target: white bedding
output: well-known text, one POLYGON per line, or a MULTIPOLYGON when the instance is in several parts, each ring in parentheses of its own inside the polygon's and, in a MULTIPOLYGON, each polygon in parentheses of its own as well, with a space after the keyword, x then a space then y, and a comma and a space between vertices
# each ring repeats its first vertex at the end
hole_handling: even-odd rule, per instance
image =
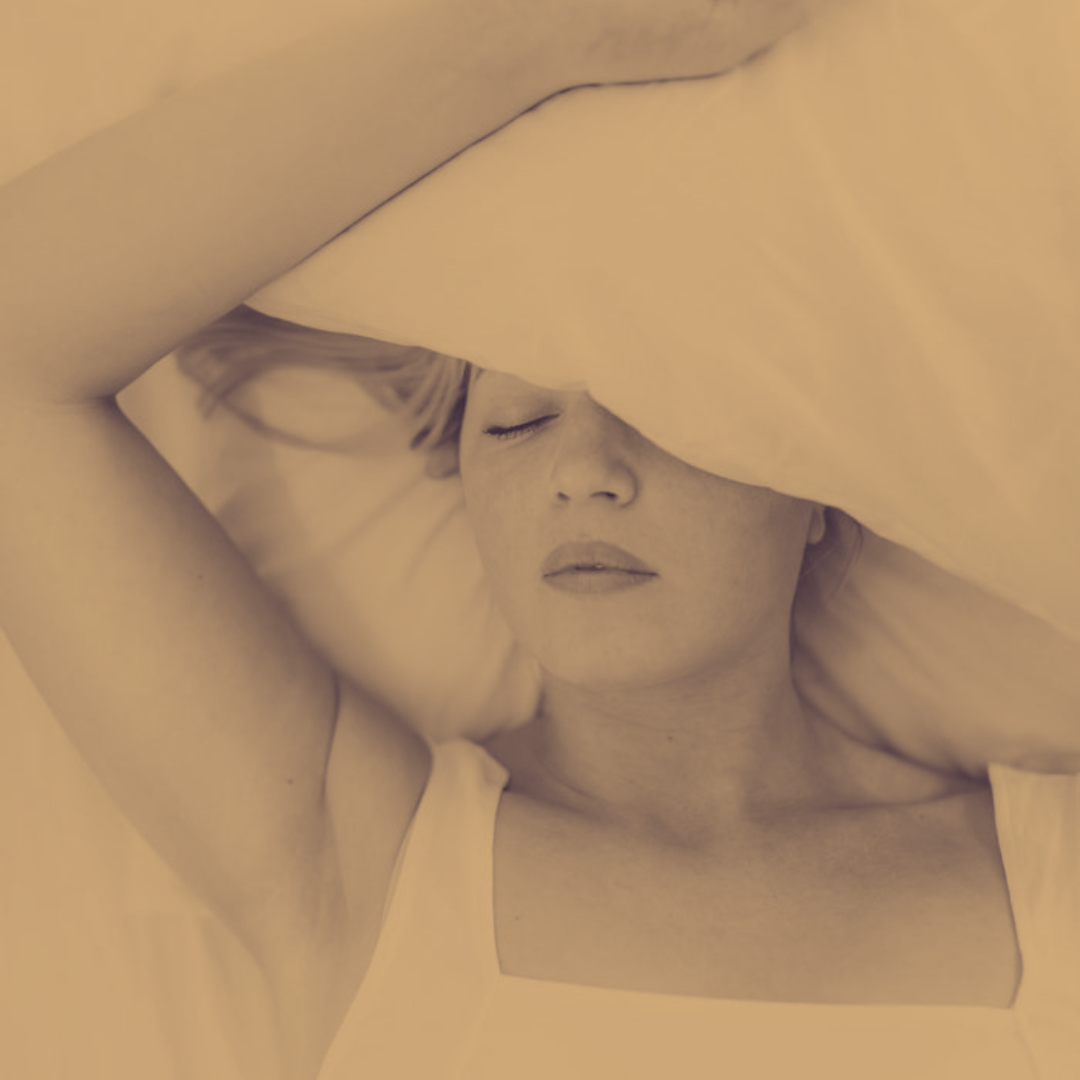
MULTIPOLYGON (((596 396, 666 447, 705 468, 842 506, 873 529, 862 560, 799 654, 802 685, 842 721, 922 757, 976 770, 988 759, 1064 769, 1080 761, 1080 575, 1077 571, 1080 313, 1078 8, 1067 0, 849 0, 833 18, 723 82, 583 92, 549 103, 415 187, 256 300, 259 307, 299 321, 425 345, 541 381, 586 381, 596 396)), ((258 1033, 266 1018, 245 957, 129 832, 56 732, 10 656, 0 652, 4 880, 0 888, 0 1076, 45 1080, 71 1075, 201 1077, 273 1076, 258 1033)), ((140 414, 305 623, 343 667, 375 682, 419 724, 443 732, 525 716, 536 684, 486 598, 453 484, 426 480, 416 459, 351 460, 265 444, 226 420, 201 430, 185 391, 164 370, 143 386, 140 414), (377 581, 364 568, 393 544, 394 560, 377 581)), ((89 15, 76 0, 17 1, 0 18, 3 177, 228 58, 229 32, 210 50, 208 24, 232 28, 234 52, 250 50, 252 3, 103 2, 89 15)), ((289 406, 308 416, 326 387, 288 388, 289 406)), ((283 3, 267 3, 251 27, 272 38, 283 3)))
MULTIPOLYGON (((841 507, 874 531, 844 591, 808 633, 800 668, 805 686, 838 720, 923 759, 976 770, 988 760, 1054 768, 1080 761, 1080 573, 1077 569, 1080 442, 1080 70, 1074 62, 1080 10, 1067 0, 860 0, 845 3, 759 61, 719 81, 582 91, 554 100, 455 160, 251 299, 260 310, 299 322, 430 347, 542 383, 578 383, 671 452, 717 473, 841 507)), ((429 565, 439 560, 416 513, 394 520, 429 565)), ((439 620, 450 636, 459 602, 446 611, 409 606, 413 617, 439 620)), ((340 577, 360 602, 372 577, 359 566, 340 577)), ((476 654, 505 640, 492 628, 476 654)), ((317 520, 319 508, 305 501, 305 520, 317 520)))

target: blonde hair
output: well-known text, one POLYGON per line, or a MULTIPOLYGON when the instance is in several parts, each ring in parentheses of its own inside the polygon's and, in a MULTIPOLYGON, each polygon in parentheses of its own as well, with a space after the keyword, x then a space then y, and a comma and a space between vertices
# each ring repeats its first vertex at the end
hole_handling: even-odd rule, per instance
MULTIPOLYGON (((181 368, 204 388, 204 406, 208 412, 223 404, 262 433, 311 446, 311 442, 266 423, 243 393, 261 376, 281 368, 314 368, 335 372, 351 380, 406 424, 411 447, 429 454, 432 476, 447 476, 456 471, 457 448, 468 390, 478 369, 466 361, 423 348, 396 345, 356 335, 318 330, 272 317, 241 305, 187 340, 177 353, 181 368)), ((835 507, 825 508, 826 536, 805 550, 797 594, 822 602, 839 589, 862 547, 862 529, 858 522, 835 507)), ((350 446, 330 440, 317 444, 325 450, 349 450, 350 446)))
MULTIPOLYGON (((256 429, 284 440, 312 445, 311 441, 269 424, 256 409, 249 393, 259 378, 275 370, 308 368, 330 371, 353 382, 407 426, 410 445, 442 462, 456 462, 456 450, 473 366, 468 362, 423 348, 396 345, 356 335, 317 330, 273 317, 241 305, 188 339, 176 352, 180 368, 203 387, 203 405, 208 414, 222 404, 256 429)), ((317 445, 326 450, 348 450, 350 446, 330 440, 317 445)), ((457 465, 440 467, 435 475, 448 475, 457 465)))

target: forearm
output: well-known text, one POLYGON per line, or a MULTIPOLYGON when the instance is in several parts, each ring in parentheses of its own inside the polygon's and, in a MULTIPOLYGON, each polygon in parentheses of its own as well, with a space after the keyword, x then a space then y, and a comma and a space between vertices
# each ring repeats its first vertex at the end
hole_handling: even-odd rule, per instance
POLYGON ((453 4, 402 0, 375 17, 359 16, 185 93, 88 140, 35 169, 0 192, 0 374, 5 389, 61 402, 112 395, 188 334, 228 309, 420 176, 561 87, 533 41, 499 25, 488 3, 453 4))

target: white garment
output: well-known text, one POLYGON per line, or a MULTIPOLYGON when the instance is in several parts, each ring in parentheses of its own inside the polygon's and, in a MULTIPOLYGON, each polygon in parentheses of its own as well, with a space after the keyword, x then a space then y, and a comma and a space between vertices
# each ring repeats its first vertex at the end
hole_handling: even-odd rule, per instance
POLYGON ((835 1080, 1076 1080, 1080 1075, 1080 777, 1037 775, 995 765, 991 772, 997 824, 1024 967, 1021 986, 1012 1008, 785 1004, 691 998, 577 986, 503 975, 496 952, 492 885, 494 823, 507 771, 478 745, 460 740, 436 747, 433 771, 403 854, 373 963, 325 1061, 319 1080, 542 1080, 653 1080, 657 1078, 767 1080, 794 1076, 835 1080))

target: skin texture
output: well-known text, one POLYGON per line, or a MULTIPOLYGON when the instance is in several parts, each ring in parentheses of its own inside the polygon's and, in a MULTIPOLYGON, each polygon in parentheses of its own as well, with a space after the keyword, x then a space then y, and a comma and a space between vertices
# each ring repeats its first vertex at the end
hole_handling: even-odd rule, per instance
POLYGON ((842 1003, 1009 1004, 1017 984, 1017 954, 986 788, 918 766, 857 742, 803 706, 791 682, 789 651, 790 611, 805 547, 824 535, 822 507, 704 473, 670 456, 580 391, 550 391, 489 371, 473 383, 461 437, 460 466, 469 515, 494 591, 514 631, 544 667, 544 701, 536 720, 487 744, 511 774, 498 814, 495 854, 496 937, 503 970, 530 978, 696 996, 842 1003), (646 565, 652 574, 627 588, 554 589, 544 572, 550 552, 569 540, 613 542, 646 565))
POLYGON ((552 392, 494 372, 481 376, 471 392, 462 436, 461 467, 469 514, 490 580, 517 635, 555 677, 599 686, 622 685, 635 688, 677 680, 709 679, 714 672, 726 678, 749 661, 768 669, 785 668, 791 602, 806 543, 822 536, 822 508, 763 489, 731 482, 692 467, 667 454, 580 392, 552 392), (559 543, 596 539, 621 545, 654 569, 658 575, 643 587, 610 597, 610 604, 572 598, 547 586, 540 572, 544 559, 559 543), (538 420, 537 424, 501 437, 484 433, 493 426, 504 428, 538 420))
POLYGON ((0 622, 52 711, 129 819, 249 947, 266 974, 282 1016, 283 1056, 296 1077, 312 1075, 362 971, 397 853, 427 776, 427 747, 362 688, 344 687, 195 498, 116 407, 115 395, 183 340, 443 162, 557 92, 587 83, 694 77, 725 70, 791 29, 802 10, 785 0, 716 4, 711 0, 547 0, 527 6, 505 0, 398 0, 333 9, 325 26, 301 17, 292 41, 183 91, 70 148, 4 186, 0 199, 0 622))
MULTIPOLYGON (((806 720, 791 683, 789 664, 790 609, 805 546, 820 539, 824 528, 821 507, 704 473, 667 454, 580 391, 546 391, 505 375, 487 373, 477 380, 470 394, 461 440, 461 472, 469 515, 492 587, 516 635, 538 659, 545 673, 544 729, 564 760, 640 760, 667 761, 683 775, 673 790, 684 791, 687 778, 700 771, 703 786, 715 791, 717 774, 753 771, 753 762, 789 742, 788 730, 805 733, 806 720), (570 594, 551 588, 540 572, 545 559, 562 542, 595 539, 615 543, 645 562, 657 575, 638 587, 599 597, 570 594), (748 759, 735 768, 730 736, 747 747, 748 759), (487 430, 514 426, 540 421, 501 439, 487 430), (688 769, 679 752, 693 746, 700 766, 688 769), (712 744, 724 767, 700 752, 712 744)), ((656 775, 658 796, 671 777, 656 775)))
MULTIPOLYGON (((339 682, 210 516, 116 407, 115 394, 179 342, 439 164, 554 92, 586 82, 691 77, 725 69, 788 30, 803 9, 781 1, 633 0, 407 2, 372 7, 162 103, 80 144, 6 186, 0 196, 0 610, 4 629, 55 714, 124 812, 247 945, 264 971, 280 1011, 283 1056, 293 1077, 312 1076, 366 968, 396 857, 429 772, 426 746, 366 692, 339 682)), ((547 720, 531 758, 543 767, 533 788, 581 811, 700 841, 762 802, 866 791, 868 769, 854 770, 824 726, 808 723, 792 691, 784 660, 786 615, 803 542, 814 534, 814 509, 701 475, 659 453, 584 397, 560 399, 560 419, 496 451, 478 435, 486 376, 471 407, 462 468, 491 570, 520 632, 549 669, 547 720), (565 596, 547 596, 534 577, 550 546, 582 533, 620 542, 656 566, 659 578, 612 603, 595 603, 587 617, 565 596)))

